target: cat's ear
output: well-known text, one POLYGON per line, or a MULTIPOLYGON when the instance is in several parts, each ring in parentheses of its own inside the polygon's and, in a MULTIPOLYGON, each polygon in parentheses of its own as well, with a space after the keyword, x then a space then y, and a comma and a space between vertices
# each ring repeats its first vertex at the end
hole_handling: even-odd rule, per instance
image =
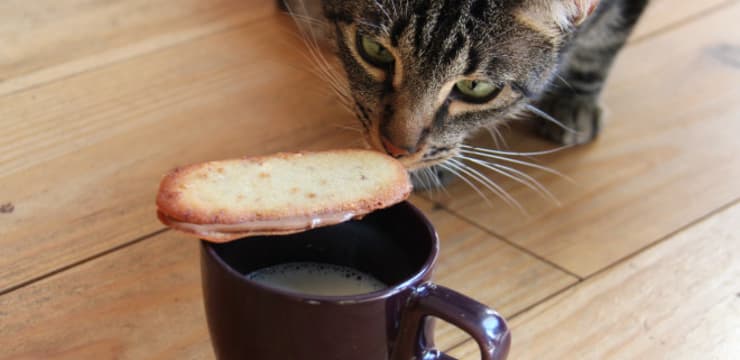
POLYGON ((574 29, 585 21, 596 9, 599 4, 600 0, 527 0, 523 9, 522 15, 547 28, 553 25, 562 31, 568 31, 574 29))
POLYGON ((556 0, 552 1, 548 1, 550 4, 552 13, 558 26, 565 29, 580 25, 595 11, 600 1, 601 0, 556 0))

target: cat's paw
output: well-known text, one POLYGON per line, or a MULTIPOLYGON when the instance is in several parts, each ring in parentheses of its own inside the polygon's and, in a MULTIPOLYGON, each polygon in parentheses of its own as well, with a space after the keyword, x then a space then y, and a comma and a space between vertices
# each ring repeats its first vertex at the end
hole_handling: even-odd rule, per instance
POLYGON ((546 99, 537 104, 538 108, 563 124, 561 126, 540 117, 538 127, 538 131, 540 135, 552 141, 565 145, 578 145, 588 143, 592 141, 598 136, 603 124, 603 117, 602 110, 596 99, 592 97, 574 96, 562 96, 554 96, 546 99))

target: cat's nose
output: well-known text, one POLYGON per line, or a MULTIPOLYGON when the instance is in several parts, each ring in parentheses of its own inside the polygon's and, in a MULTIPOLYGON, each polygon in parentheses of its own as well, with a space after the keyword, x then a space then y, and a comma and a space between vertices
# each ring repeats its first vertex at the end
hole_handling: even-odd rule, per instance
POLYGON ((385 137, 381 135, 381 141, 385 149, 388 154, 395 158, 400 158, 406 156, 410 154, 412 149, 408 149, 397 146, 385 137))

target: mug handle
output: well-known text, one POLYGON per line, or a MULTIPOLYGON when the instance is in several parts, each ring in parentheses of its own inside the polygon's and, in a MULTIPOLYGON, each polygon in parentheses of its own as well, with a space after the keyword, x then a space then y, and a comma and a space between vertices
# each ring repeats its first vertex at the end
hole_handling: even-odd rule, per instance
POLYGON ((430 327, 424 325, 428 316, 433 316, 446 321, 458 327, 468 333, 478 343, 481 353, 481 360, 505 360, 508 355, 511 339, 510 332, 504 319, 497 313, 486 306, 468 297, 448 288, 431 283, 425 283, 417 288, 406 308, 400 325, 398 342, 392 360, 407 360, 411 359, 426 360, 454 360, 456 359, 433 348, 433 338, 430 327))

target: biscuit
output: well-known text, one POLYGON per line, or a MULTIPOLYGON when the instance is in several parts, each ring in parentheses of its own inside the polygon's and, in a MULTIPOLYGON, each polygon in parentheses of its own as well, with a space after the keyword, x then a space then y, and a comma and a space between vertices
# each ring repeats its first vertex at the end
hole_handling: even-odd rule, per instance
POLYGON ((175 169, 162 178, 156 201, 160 221, 170 227, 215 242, 224 242, 247 236, 288 234, 346 221, 406 200, 412 188, 406 169, 396 160, 379 152, 364 150, 334 150, 321 152, 283 153, 267 156, 208 162, 175 169))

